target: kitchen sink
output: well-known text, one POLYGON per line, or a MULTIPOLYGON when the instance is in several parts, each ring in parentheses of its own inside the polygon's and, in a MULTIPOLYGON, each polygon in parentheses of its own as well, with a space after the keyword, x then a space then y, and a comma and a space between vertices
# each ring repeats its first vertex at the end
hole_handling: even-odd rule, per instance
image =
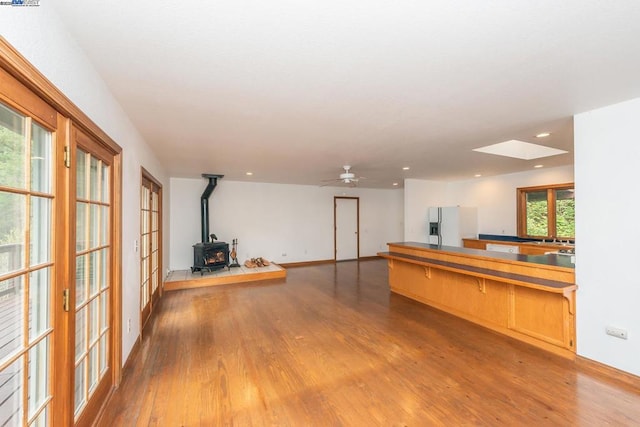
POLYGON ((575 255, 575 249, 571 248, 573 249, 561 249, 557 251, 547 252, 544 254, 554 254, 567 256, 571 256, 575 255))

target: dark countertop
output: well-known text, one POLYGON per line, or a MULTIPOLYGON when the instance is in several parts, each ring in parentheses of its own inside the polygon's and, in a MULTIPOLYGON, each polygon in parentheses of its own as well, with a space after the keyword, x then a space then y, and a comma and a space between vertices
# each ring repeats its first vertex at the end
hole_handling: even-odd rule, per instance
MULTIPOLYGON (((545 289, 552 289, 553 291, 571 289, 575 289, 575 285, 573 282, 569 283, 555 280, 533 277, 526 275, 501 271, 479 267, 439 260, 393 252, 382 252, 377 255, 391 259, 396 259, 407 260, 418 264, 440 266, 455 271, 497 279, 506 279, 510 281, 514 281, 519 285, 526 284, 545 289)), ((425 252, 425 255, 429 254, 425 252)))
POLYGON ((502 259, 502 260, 538 264, 555 267, 575 269, 575 264, 571 263, 571 256, 554 254, 540 255, 533 255, 515 254, 498 252, 459 247, 436 245, 419 242, 392 242, 387 245, 394 245, 441 251, 487 258, 502 259))
MULTIPOLYGON (((538 238, 523 238, 516 236, 503 235, 483 234, 479 234, 477 240, 483 240, 500 241, 516 243, 536 243, 553 244, 557 244, 550 241, 538 238)), ((572 244, 576 241, 572 239, 561 239, 566 240, 572 244)))

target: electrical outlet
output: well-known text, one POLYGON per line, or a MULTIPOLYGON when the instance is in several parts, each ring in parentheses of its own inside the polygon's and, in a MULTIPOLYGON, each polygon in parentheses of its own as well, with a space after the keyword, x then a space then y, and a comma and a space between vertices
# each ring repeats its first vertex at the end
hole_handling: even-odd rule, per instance
POLYGON ((611 326, 607 326, 606 329, 606 334, 612 336, 622 339, 627 339, 628 335, 627 331, 622 329, 613 327, 611 326))
POLYGON ((127 332, 130 333, 131 331, 131 319, 129 318, 127 322, 127 332))
POLYGON ((282 257, 286 257, 287 255, 286 251, 285 253, 284 251, 282 254, 282 257))

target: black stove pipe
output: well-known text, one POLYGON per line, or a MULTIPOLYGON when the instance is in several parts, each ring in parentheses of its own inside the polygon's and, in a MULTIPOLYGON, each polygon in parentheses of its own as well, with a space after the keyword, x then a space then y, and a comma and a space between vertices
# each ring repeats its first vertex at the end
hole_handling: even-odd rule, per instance
POLYGON ((217 180, 223 178, 225 175, 209 174, 202 174, 202 177, 207 178, 208 182, 207 186, 202 194, 201 199, 201 240, 203 244, 209 242, 209 212, 208 199, 213 191, 217 184, 217 180))

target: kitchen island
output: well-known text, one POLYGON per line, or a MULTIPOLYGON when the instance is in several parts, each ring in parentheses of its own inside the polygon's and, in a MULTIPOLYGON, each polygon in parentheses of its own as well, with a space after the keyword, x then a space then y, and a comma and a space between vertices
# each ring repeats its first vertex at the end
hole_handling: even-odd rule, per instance
POLYGON ((433 245, 416 242, 388 243, 389 251, 377 253, 388 260, 390 287, 392 291, 512 337, 568 358, 575 359, 575 294, 576 290, 574 266, 569 257, 562 255, 528 255, 494 252, 476 249, 433 245))

